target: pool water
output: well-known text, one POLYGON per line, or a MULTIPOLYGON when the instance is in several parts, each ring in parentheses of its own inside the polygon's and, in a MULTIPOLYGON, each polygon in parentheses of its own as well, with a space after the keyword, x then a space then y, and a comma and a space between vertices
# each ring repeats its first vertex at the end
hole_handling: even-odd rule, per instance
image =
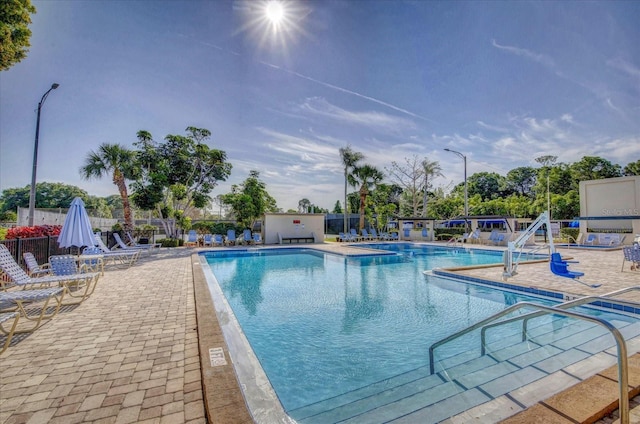
MULTIPOLYGON (((424 252, 376 256, 346 257, 305 249, 265 249, 257 252, 239 251, 204 254, 217 281, 286 411, 290 411, 428 365, 428 349, 431 344, 519 301, 531 301, 551 305, 547 300, 422 274, 425 269, 450 265, 499 262, 502 256, 461 249, 455 250, 439 248, 428 255, 424 252)), ((470 349, 462 339, 446 347, 448 355, 470 349)), ((506 328, 497 328, 492 335, 498 338, 506 328)), ((474 348, 479 346, 475 339, 474 348)))

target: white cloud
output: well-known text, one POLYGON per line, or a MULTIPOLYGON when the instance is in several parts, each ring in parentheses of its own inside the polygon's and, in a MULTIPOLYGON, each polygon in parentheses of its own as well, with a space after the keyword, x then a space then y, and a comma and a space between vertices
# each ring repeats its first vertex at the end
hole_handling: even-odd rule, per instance
POLYGON ((522 48, 512 46, 502 45, 498 44, 495 39, 491 41, 493 46, 499 49, 518 56, 523 57, 530 60, 543 65, 549 68, 555 68, 555 63, 552 58, 546 55, 538 53, 522 48))

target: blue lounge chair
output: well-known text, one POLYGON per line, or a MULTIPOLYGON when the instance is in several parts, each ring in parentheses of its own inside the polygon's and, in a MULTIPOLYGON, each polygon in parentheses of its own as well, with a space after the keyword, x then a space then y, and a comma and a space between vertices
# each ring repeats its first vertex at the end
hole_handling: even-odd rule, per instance
POLYGON ((125 244, 118 233, 114 232, 113 236, 116 242, 118 248, 123 250, 126 251, 136 251, 134 250, 145 251, 150 252, 150 249, 154 247, 154 245, 145 245, 129 246, 125 244))
POLYGON ((362 238, 365 240, 374 240, 374 239, 373 235, 369 233, 366 229, 363 228, 362 231, 362 238))
POLYGON ((235 245, 237 242, 235 231, 236 230, 230 229, 227 231, 227 235, 225 240, 225 244, 228 245, 235 245))
POLYGON ((382 234, 378 234, 375 228, 371 228, 370 233, 373 238, 373 239, 380 240, 384 240, 384 235, 382 234))
POLYGON ((427 229, 425 228, 423 228, 422 231, 421 236, 423 240, 425 240, 429 238, 429 234, 427 229))
POLYGON ((203 246, 213 246, 213 235, 211 234, 205 234, 203 237, 203 246))
POLYGON ((592 245, 593 247, 594 243, 598 240, 598 238, 597 234, 593 233, 589 233, 587 237, 582 244, 585 245, 592 245))
POLYGON ((257 245, 258 244, 262 244, 263 242, 262 238, 260 233, 253 233, 253 243, 257 245))
MULTIPOLYGON (((568 266, 568 261, 562 260, 559 253, 552 253, 550 263, 550 268, 553 274, 563 277, 575 279, 582 277, 585 273, 574 271, 569 271, 568 266)), ((572 263, 578 263, 576 262, 572 261, 572 263)))
POLYGON ((350 229, 350 234, 349 234, 353 240, 354 241, 359 241, 363 240, 362 236, 359 235, 357 231, 353 228, 350 229))
POLYGON ((397 232, 389 232, 387 236, 387 240, 398 241, 399 239, 399 233, 397 232))
POLYGON ((213 246, 222 246, 224 245, 224 241, 223 236, 219 234, 215 234, 213 237, 213 246))
POLYGON ((243 232, 242 243, 248 244, 252 244, 253 240, 251 230, 247 229, 246 228, 243 232))
POLYGON ((197 232, 194 230, 189 230, 188 235, 187 241, 185 242, 185 246, 190 247, 197 247, 198 245, 198 241, 197 232))

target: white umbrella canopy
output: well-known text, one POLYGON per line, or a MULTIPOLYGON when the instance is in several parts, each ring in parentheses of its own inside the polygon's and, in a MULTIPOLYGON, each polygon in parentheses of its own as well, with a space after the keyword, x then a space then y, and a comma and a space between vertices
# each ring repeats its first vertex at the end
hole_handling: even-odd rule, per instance
POLYGON ((77 197, 71 203, 70 208, 66 216, 62 229, 58 238, 58 243, 60 247, 72 247, 95 246, 95 241, 93 231, 88 215, 85 209, 84 203, 81 198, 77 197))

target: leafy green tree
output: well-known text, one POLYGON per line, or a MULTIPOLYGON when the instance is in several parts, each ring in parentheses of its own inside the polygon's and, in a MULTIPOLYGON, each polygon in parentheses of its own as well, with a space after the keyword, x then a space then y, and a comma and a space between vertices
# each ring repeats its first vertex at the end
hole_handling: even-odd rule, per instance
POLYGON ((635 176, 640 175, 640 160, 636 160, 638 161, 628 163, 624 168, 623 171, 624 176, 635 176))
POLYGON ((428 192, 432 185, 432 180, 439 176, 443 176, 441 167, 438 161, 429 161, 426 157, 421 163, 424 177, 423 192, 422 217, 427 217, 427 212, 428 192))
MULTIPOLYGON (((68 208, 74 198, 79 196, 86 203, 90 198, 87 192, 76 186, 68 185, 61 183, 40 182, 36 184, 36 208, 68 208)), ((23 188, 11 188, 3 190, 1 198, 2 200, 2 211, 17 211, 18 207, 27 208, 29 203, 30 185, 28 185, 23 188)))
POLYGON ((99 147, 97 151, 91 151, 87 156, 83 165, 80 169, 80 174, 84 179, 99 178, 110 175, 117 188, 122 201, 124 214, 124 227, 125 231, 132 231, 134 227, 126 180, 136 177, 136 172, 134 160, 135 156, 133 152, 122 145, 116 144, 103 143, 99 147))
POLYGON ((522 196, 528 196, 533 197, 533 188, 535 185, 537 177, 537 170, 531 167, 519 167, 508 171, 506 178, 506 186, 508 191, 512 193, 517 193, 522 196))
POLYGON ((579 161, 572 164, 571 167, 573 178, 576 184, 582 181, 618 177, 622 176, 622 171, 620 165, 614 164, 603 158, 599 157, 585 156, 579 161))
POLYGON ((506 185, 504 177, 494 172, 491 173, 487 172, 480 172, 474 174, 468 178, 468 196, 470 198, 476 194, 480 195, 483 200, 489 200, 501 196, 506 185))
POLYGON ((344 167, 344 176, 345 180, 344 193, 345 206, 344 221, 344 232, 348 232, 348 220, 349 206, 347 190, 349 185, 353 186, 355 187, 351 173, 357 165, 365 157, 362 153, 354 151, 349 144, 345 147, 339 149, 341 160, 344 167))
POLYGON ((187 126, 186 135, 167 135, 162 142, 156 142, 148 131, 137 132, 138 141, 134 144, 138 150, 136 152, 137 178, 132 185, 133 193, 132 198, 134 203, 143 210, 155 210, 163 225, 165 232, 172 237, 177 237, 177 225, 185 229, 190 226, 190 217, 196 209, 202 209, 211 202, 210 194, 220 181, 224 181, 230 176, 232 165, 227 160, 226 152, 211 148, 205 143, 211 136, 210 130, 187 126))
POLYGON ((27 27, 31 22, 31 14, 36 13, 36 8, 32 5, 30 0, 2 0, 0 3, 0 71, 6 70, 26 57, 30 44, 31 30, 27 27))
POLYGON ((304 198, 298 201, 298 212, 300 213, 304 213, 308 212, 310 205, 311 207, 311 201, 310 203, 309 199, 304 198))
POLYGON ((343 213, 342 207, 340 202, 341 201, 337 200, 332 211, 333 214, 339 214, 343 213))
POLYGON ((231 210, 237 221, 247 228, 253 228, 255 221, 262 217, 265 212, 272 212, 277 210, 275 199, 267 192, 265 183, 260 180, 258 171, 252 170, 248 178, 241 185, 233 185, 230 193, 221 195, 221 198, 226 205, 230 206, 231 210))
POLYGON ((394 186, 386 184, 378 184, 366 199, 366 213, 367 221, 373 226, 375 221, 375 228, 381 232, 385 230, 385 227, 397 211, 398 205, 389 201, 394 195, 394 186))
POLYGON ((359 228, 361 231, 364 227, 366 202, 366 200, 370 189, 382 181, 384 177, 383 173, 375 167, 371 165, 365 164, 365 165, 356 167, 353 172, 351 178, 354 185, 359 185, 359 211, 360 217, 359 228))

